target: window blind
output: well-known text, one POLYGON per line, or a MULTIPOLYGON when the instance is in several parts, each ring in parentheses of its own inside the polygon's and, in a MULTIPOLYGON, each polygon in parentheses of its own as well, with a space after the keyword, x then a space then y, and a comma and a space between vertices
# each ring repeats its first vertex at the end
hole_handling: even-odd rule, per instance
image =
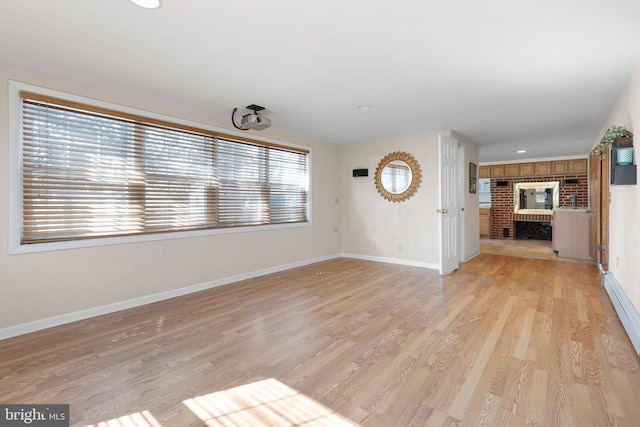
POLYGON ((299 222, 307 220, 307 164, 306 157, 294 152, 275 148, 239 143, 218 138, 219 207, 218 212, 221 226, 233 226, 254 224, 299 222))
POLYGON ((22 244, 103 237, 308 221, 308 152, 277 145, 267 144, 144 118, 27 93, 21 93, 22 153, 22 244))

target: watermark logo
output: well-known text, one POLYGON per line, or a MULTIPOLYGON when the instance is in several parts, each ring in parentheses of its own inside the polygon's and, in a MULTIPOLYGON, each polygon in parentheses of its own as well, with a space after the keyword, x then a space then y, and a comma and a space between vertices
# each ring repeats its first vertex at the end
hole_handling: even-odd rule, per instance
POLYGON ((35 427, 69 427, 70 423, 69 418, 69 404, 53 404, 49 405, 43 404, 32 405, 12 404, 0 404, 0 427, 34 426, 35 427))

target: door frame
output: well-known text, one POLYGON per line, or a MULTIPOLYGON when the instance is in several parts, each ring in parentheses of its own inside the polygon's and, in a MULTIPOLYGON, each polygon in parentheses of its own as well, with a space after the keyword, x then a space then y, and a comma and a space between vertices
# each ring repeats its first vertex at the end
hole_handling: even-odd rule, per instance
POLYGON ((589 224, 590 228, 589 251, 590 255, 600 266, 603 271, 608 271, 609 263, 609 214, 610 192, 610 167, 611 149, 602 152, 596 148, 589 153, 589 179, 589 208, 590 220, 589 224))
MULTIPOLYGON (((459 262, 466 262, 466 211, 466 183, 470 181, 467 175, 469 170, 467 161, 466 160, 466 147, 464 143, 458 140, 459 162, 458 166, 459 170, 458 200, 459 216, 458 224, 459 248, 459 262)), ((476 177, 478 174, 476 171, 476 177)))

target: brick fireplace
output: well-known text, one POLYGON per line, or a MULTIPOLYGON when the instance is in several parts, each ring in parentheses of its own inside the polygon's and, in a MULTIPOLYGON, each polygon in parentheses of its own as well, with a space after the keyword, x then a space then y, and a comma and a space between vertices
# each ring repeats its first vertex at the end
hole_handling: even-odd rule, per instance
POLYGON ((537 240, 552 241, 552 226, 550 221, 514 221, 515 233, 514 232, 516 241, 520 239, 527 240, 537 240))
POLYGON ((514 240, 516 235, 516 221, 549 223, 552 219, 552 215, 515 214, 513 205, 514 201, 514 183, 531 182, 545 182, 556 181, 560 182, 559 193, 559 200, 560 206, 571 206, 570 196, 574 194, 578 195, 578 206, 588 206, 588 174, 569 174, 567 175, 548 175, 532 177, 498 178, 491 178, 491 239, 501 239, 514 240), (566 179, 578 179, 578 184, 567 184, 566 179), (496 184, 501 180, 501 185, 496 184))

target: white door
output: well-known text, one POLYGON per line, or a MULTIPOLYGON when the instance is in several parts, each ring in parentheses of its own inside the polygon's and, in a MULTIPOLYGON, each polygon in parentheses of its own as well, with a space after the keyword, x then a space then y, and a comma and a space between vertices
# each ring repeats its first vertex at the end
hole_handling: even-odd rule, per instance
POLYGON ((458 141, 443 135, 439 135, 439 144, 440 183, 439 196, 440 207, 438 210, 440 217, 440 275, 448 275, 459 267, 459 250, 458 243, 459 239, 458 178, 458 171, 459 157, 458 141))

